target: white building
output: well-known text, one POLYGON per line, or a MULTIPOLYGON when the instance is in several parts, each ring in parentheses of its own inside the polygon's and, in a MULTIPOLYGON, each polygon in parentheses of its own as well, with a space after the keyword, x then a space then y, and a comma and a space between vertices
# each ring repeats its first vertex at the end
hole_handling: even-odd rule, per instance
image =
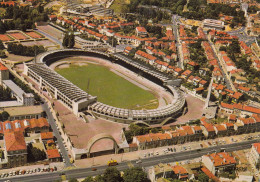
POLYGON ((252 145, 249 155, 248 154, 250 162, 256 166, 258 168, 259 168, 259 164, 260 160, 259 162, 260 156, 260 143, 256 143, 252 144, 252 145))
POLYGON ((203 27, 207 28, 222 29, 224 28, 224 22, 219 20, 211 19, 205 19, 201 22, 203 23, 203 27))
POLYGON ((12 96, 16 98, 18 102, 24 104, 22 105, 29 106, 34 105, 34 95, 31 93, 26 93, 18 86, 11 80, 3 80, 3 84, 4 88, 9 88, 11 91, 12 96))

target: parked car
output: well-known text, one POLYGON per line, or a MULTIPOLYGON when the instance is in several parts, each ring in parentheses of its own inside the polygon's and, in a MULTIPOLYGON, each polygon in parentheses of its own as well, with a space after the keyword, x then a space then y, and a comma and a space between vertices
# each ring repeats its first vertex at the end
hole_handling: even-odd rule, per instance
POLYGON ((141 162, 143 161, 140 160, 136 161, 136 164, 143 163, 141 162))

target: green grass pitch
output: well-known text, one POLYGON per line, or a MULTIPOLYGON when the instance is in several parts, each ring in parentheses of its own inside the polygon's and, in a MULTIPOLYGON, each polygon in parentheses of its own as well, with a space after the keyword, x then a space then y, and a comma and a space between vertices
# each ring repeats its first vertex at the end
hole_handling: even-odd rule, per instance
POLYGON ((112 106, 117 107, 129 109, 153 109, 158 107, 158 101, 155 95, 150 92, 139 87, 116 74, 112 72, 107 68, 103 66, 88 63, 87 66, 82 66, 72 65, 68 68, 56 68, 55 70, 60 74, 83 90, 84 90, 94 96, 98 96, 98 101, 112 106), (89 79, 89 90, 87 91, 88 84, 89 79))

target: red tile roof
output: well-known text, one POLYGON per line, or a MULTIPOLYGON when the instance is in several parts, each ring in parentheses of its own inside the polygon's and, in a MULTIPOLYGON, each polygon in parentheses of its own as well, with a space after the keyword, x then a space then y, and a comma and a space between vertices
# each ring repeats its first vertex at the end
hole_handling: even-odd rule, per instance
POLYGON ((42 133, 41 134, 41 138, 42 140, 53 139, 54 137, 52 132, 44 132, 42 133))
POLYGON ((252 118, 239 118, 239 120, 240 120, 245 124, 254 124, 255 122, 256 121, 252 118))
POLYGON ((239 89, 246 92, 250 91, 250 88, 241 86, 239 86, 238 89, 239 89))
POLYGON ((172 165, 172 169, 175 174, 187 174, 188 173, 186 169, 184 167, 177 165, 173 166, 172 165))
POLYGON ((136 30, 139 32, 147 32, 145 28, 143 27, 136 27, 136 30))
POLYGON ((233 114, 230 114, 229 116, 229 120, 235 121, 237 116, 233 114))
POLYGON ((243 94, 239 92, 235 92, 232 96, 233 98, 238 99, 243 95, 243 94))
POLYGON ((12 151, 25 150, 27 149, 23 133, 21 132, 6 132, 4 135, 5 144, 7 152, 12 151))
POLYGON ((215 126, 218 131, 223 131, 227 130, 224 125, 218 124, 215 125, 215 126))
POLYGON ((0 69, 1 71, 6 70, 8 70, 7 66, 6 68, 1 62, 0 64, 0 69))
POLYGON ((203 167, 201 168, 202 172, 203 172, 211 179, 212 179, 216 182, 220 181, 219 180, 214 174, 210 172, 210 170, 205 167, 203 167))
POLYGON ((46 151, 48 158, 48 159, 59 158, 60 158, 60 155, 58 149, 50 149, 46 151))
POLYGON ((140 50, 139 50, 134 54, 136 54, 143 57, 148 59, 151 60, 156 60, 156 57, 155 57, 140 50))
POLYGON ((258 153, 259 155, 260 153, 260 143, 254 143, 253 146, 256 150, 258 153))
POLYGON ((236 161, 234 157, 225 152, 220 152, 222 153, 213 153, 205 156, 208 156, 213 163, 215 167, 220 166, 222 166, 232 164, 236 164, 236 161))
POLYGON ((222 102, 221 103, 221 107, 229 109, 233 109, 232 110, 234 109, 233 105, 222 102))

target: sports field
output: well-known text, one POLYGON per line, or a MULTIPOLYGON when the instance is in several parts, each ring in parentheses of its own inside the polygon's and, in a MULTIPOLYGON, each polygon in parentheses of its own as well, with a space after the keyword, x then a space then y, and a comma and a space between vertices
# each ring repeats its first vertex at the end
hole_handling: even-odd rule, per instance
POLYGON ((141 88, 112 72, 107 68, 102 66, 88 63, 88 64, 84 66, 72 65, 68 68, 57 68, 54 70, 79 87, 92 95, 98 97, 98 101, 112 106, 117 107, 129 109, 152 109, 158 107, 158 101, 156 97, 151 93, 141 88), (87 91, 88 83, 89 79, 89 90, 87 91))

